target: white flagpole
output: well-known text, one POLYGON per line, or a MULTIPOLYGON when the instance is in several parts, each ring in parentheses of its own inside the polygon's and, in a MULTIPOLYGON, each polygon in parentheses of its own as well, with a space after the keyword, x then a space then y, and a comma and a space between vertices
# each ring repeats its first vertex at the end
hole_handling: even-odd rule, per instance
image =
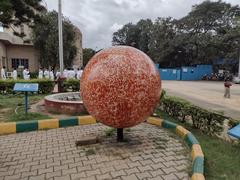
POLYGON ((62 0, 58 0, 58 22, 59 38, 59 55, 60 71, 62 77, 63 74, 64 65, 63 62, 63 40, 62 25, 62 0))

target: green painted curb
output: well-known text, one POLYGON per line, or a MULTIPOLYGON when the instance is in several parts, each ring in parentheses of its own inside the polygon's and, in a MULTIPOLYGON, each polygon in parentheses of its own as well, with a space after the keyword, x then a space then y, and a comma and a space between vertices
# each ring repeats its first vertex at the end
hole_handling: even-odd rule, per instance
POLYGON ((192 133, 188 133, 185 137, 184 139, 187 143, 189 147, 192 147, 193 144, 199 144, 199 142, 198 141, 192 133))
POLYGON ((38 121, 34 120, 33 121, 17 122, 16 123, 16 130, 17 134, 19 132, 25 132, 38 130, 38 121))
POLYGON ((166 120, 163 120, 162 125, 162 127, 169 129, 176 129, 177 125, 177 124, 171 122, 166 120))
POLYGON ((204 170, 204 158, 202 157, 196 157, 193 162, 192 171, 194 173, 199 173, 203 174, 204 170))
POLYGON ((63 127, 76 126, 78 125, 78 118, 74 117, 66 119, 60 119, 59 122, 59 127, 63 127))

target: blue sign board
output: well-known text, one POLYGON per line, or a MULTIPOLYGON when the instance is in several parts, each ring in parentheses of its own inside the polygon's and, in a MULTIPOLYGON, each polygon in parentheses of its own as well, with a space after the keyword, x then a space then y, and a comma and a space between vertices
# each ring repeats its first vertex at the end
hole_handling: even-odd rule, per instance
POLYGON ((228 134, 236 138, 240 139, 240 124, 236 126, 235 127, 228 131, 228 134))
POLYGON ((14 91, 23 92, 25 92, 25 112, 27 115, 28 111, 28 92, 37 92, 38 90, 38 86, 40 86, 36 83, 16 83, 14 86, 14 91))
POLYGON ((14 86, 14 91, 23 92, 37 92, 38 90, 38 86, 40 86, 36 83, 16 83, 14 86))

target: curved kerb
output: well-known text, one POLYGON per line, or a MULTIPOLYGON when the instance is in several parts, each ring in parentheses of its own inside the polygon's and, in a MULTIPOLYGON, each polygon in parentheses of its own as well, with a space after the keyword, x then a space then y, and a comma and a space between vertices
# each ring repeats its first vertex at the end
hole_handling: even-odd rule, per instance
MULTIPOLYGON (((57 128, 73 126, 80 125, 93 124, 97 123, 96 119, 95 119, 91 116, 77 116, 79 117, 75 117, 64 119, 52 119, 40 120, 26 121, 18 122, 4 123, 0 123, 0 135, 3 135, 16 133, 33 131, 40 130, 54 129, 57 128)), ((203 180, 205 179, 203 174, 204 170, 204 156, 201 147, 199 143, 192 133, 187 130, 183 127, 169 121, 154 117, 150 117, 147 119, 147 123, 168 129, 172 129, 175 130, 176 134, 183 138, 191 149, 192 165, 192 175, 191 180, 203 180)))
POLYGON ((191 180, 202 180, 206 179, 204 177, 204 155, 202 151, 201 147, 198 141, 193 134, 181 126, 176 124, 169 121, 160 119, 160 118, 151 117, 147 119, 147 121, 148 123, 159 126, 164 128, 169 129, 175 130, 176 134, 185 140, 188 145, 191 149, 192 167, 192 175, 191 180))

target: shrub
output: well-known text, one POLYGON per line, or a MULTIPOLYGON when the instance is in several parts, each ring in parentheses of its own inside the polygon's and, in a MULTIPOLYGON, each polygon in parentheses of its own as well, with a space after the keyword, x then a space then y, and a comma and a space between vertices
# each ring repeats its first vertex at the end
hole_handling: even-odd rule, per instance
POLYGON ((239 123, 240 125, 240 121, 239 120, 231 119, 230 119, 228 124, 230 128, 232 128, 238 125, 239 123))
POLYGON ((203 132, 209 135, 214 135, 219 134, 222 132, 223 128, 223 123, 226 118, 223 115, 215 113, 216 112, 211 112, 196 106, 182 99, 174 97, 166 96, 164 96, 161 101, 160 103, 161 105, 161 109, 178 120, 183 123, 187 123, 194 127, 195 128, 199 129, 203 132))
POLYGON ((56 83, 50 80, 43 79, 39 80, 41 79, 22 80, 15 80, 9 79, 11 80, 0 80, 0 93, 14 93, 13 89, 16 82, 17 83, 38 83, 39 85, 39 89, 38 93, 44 94, 52 92, 55 84, 56 83))
POLYGON ((68 79, 70 80, 65 80, 63 84, 64 88, 65 93, 66 92, 69 91, 75 92, 80 90, 80 80, 76 79, 68 79))
POLYGON ((30 72, 30 75, 31 79, 37 79, 38 77, 38 72, 30 72))

